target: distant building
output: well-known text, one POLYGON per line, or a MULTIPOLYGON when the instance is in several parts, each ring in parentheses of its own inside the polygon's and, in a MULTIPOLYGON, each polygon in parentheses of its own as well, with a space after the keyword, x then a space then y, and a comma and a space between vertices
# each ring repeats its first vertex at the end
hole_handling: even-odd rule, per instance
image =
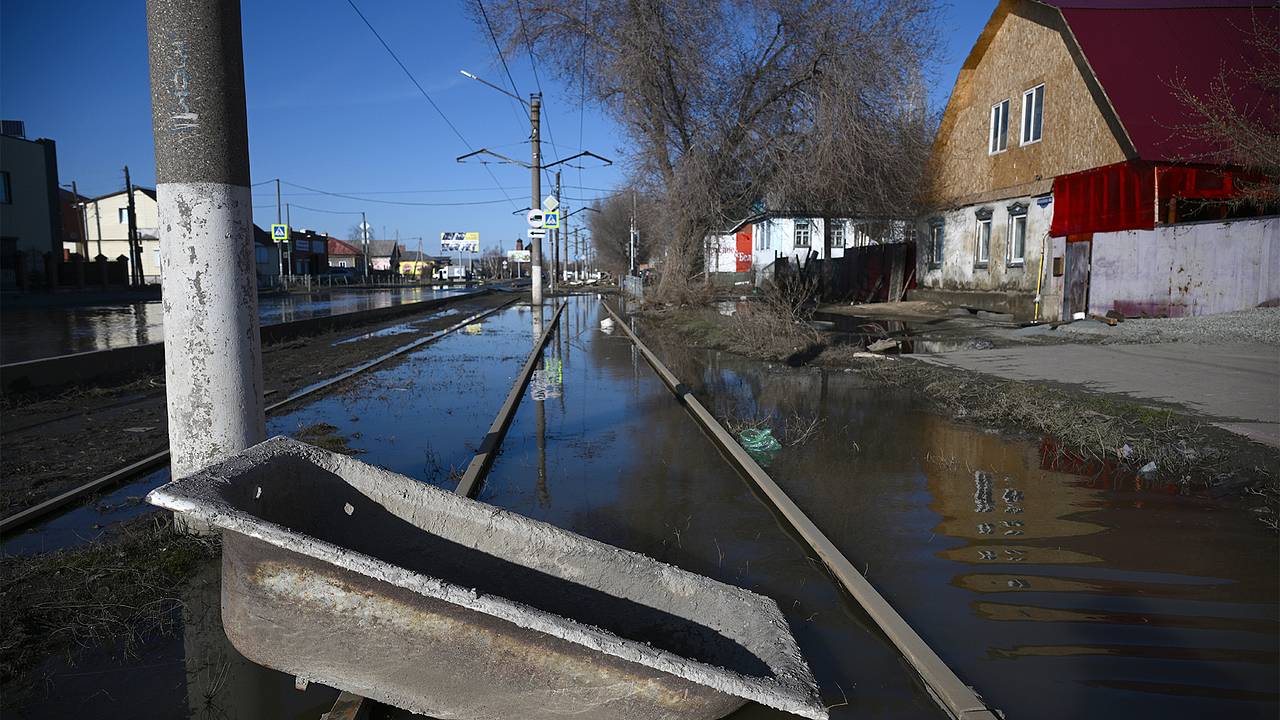
MULTIPOLYGON (((1077 0, 1001 0, 963 65, 940 123, 929 168, 929 213, 918 223, 920 287, 908 297, 1011 313, 1020 318, 1051 320, 1117 311, 1130 315, 1184 315, 1251 307, 1280 295, 1280 232, 1275 218, 1226 221, 1238 170, 1188 163, 1187 157, 1211 157, 1216 149, 1199 145, 1178 130, 1188 119, 1168 83, 1180 78, 1192 92, 1207 92, 1220 67, 1246 68, 1259 62, 1245 28, 1276 22, 1278 14, 1266 2, 1250 7, 1194 7, 1185 2, 1146 0, 1088 3, 1077 0)), ((1241 87, 1237 98, 1280 123, 1275 98, 1241 87)))
POLYGON ((398 272, 400 257, 400 244, 393 240, 368 240, 370 270, 380 272, 398 272))
MULTIPOLYGON (((132 254, 129 247, 128 194, 125 190, 115 192, 86 200, 85 212, 88 242, 92 256, 96 257, 101 246, 101 253, 112 260, 122 256, 129 260, 132 271, 132 254)), ((144 283, 156 283, 160 282, 160 247, 158 235, 159 218, 155 189, 135 185, 133 194, 141 257, 141 267, 144 283)))
POLYGON ((280 256, 280 244, 273 240, 270 233, 254 224, 254 237, 255 263, 258 285, 261 289, 273 287, 281 275, 282 267, 280 256))
MULTIPOLYGON (((781 257, 802 265, 811 258, 820 259, 824 258, 824 226, 827 220, 802 213, 769 211, 750 216, 725 232, 708 236, 706 243, 707 267, 711 272, 743 272, 753 269, 766 271, 781 257)), ((832 219, 831 258, 842 258, 846 248, 883 244, 911 242, 915 228, 909 222, 832 219)))
POLYGON ((440 259, 426 254, 417 250, 406 250, 402 244, 400 250, 400 256, 398 266, 400 274, 417 278, 430 277, 436 267, 442 266, 440 259))
POLYGON ((0 278, 6 288, 18 282, 18 253, 23 253, 26 272, 44 276, 44 255, 51 253, 59 260, 62 255, 63 232, 55 141, 47 139, 27 140, 23 123, 19 121, 4 121, 0 136, 0 278))
POLYGON ((350 268, 358 274, 363 275, 365 262, 364 255, 358 244, 337 239, 330 236, 327 240, 327 256, 329 268, 350 268))
POLYGON ((327 235, 302 228, 290 228, 290 241, 284 246, 291 275, 301 276, 306 275, 316 276, 328 270, 330 264, 328 258, 328 246, 331 239, 327 235))

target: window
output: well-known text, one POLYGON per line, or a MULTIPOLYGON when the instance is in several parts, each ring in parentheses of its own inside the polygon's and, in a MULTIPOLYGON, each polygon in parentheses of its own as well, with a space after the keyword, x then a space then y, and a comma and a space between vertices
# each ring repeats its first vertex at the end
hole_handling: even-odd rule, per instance
POLYGON ((1042 84, 1023 93, 1021 132, 1021 144, 1025 145, 1040 141, 1042 137, 1042 123, 1044 94, 1045 86, 1042 84))
POLYGON ((10 175, 8 171, 0 171, 0 204, 12 204, 10 175))
POLYGON ((1025 262, 1025 257, 1027 222, 1026 205, 1016 204, 1009 207, 1008 255, 1007 261, 1010 266, 1022 266, 1025 262))
POLYGON ((128 221, 128 211, 127 207, 118 208, 118 223, 127 225, 128 221))
POLYGON ((806 248, 810 247, 810 237, 811 233, 810 228, 809 221, 796 219, 794 225, 794 246, 798 248, 802 247, 806 248))
POLYGON ((845 226, 843 221, 831 221, 832 225, 831 235, 832 239, 832 247, 845 247, 845 226))
POLYGON ((931 267, 940 267, 942 263, 943 259, 944 228, 942 222, 934 222, 930 227, 929 243, 928 248, 928 260, 931 267))
POLYGON ((989 263, 992 221, 988 216, 987 218, 978 220, 977 228, 976 259, 976 264, 980 266, 985 266, 989 263))
POLYGON ((989 154, 994 154, 1007 150, 1010 100, 1005 100, 991 107, 991 120, 989 138, 989 154))

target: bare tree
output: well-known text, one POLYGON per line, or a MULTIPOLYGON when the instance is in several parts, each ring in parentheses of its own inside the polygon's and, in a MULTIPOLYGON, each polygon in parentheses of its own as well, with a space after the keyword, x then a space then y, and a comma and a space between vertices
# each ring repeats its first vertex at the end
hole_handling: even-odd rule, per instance
POLYGON ((932 0, 616 0, 490 0, 486 15, 511 50, 530 47, 572 84, 582 83, 592 97, 616 118, 629 134, 636 183, 654 187, 661 195, 670 233, 662 249, 662 291, 676 289, 701 267, 704 237, 744 216, 754 203, 778 197, 803 198, 819 207, 864 208, 903 207, 914 197, 920 147, 928 147, 903 88, 930 65, 936 52, 935 8, 932 0), (873 143, 911 142, 909 152, 887 151, 873 143), (852 152, 840 144, 851 139, 860 140, 852 152), (820 199, 806 194, 818 189, 825 195, 820 199))
POLYGON ((586 220, 597 255, 598 266, 617 275, 624 274, 629 269, 631 220, 634 212, 639 233, 636 254, 637 265, 651 260, 651 249, 662 242, 663 230, 656 220, 659 212, 659 204, 656 199, 636 188, 622 190, 596 202, 593 206, 598 212, 590 213, 586 220))
POLYGON ((1263 207, 1280 205, 1280 26, 1275 19, 1280 7, 1261 8, 1265 16, 1252 15, 1252 28, 1240 28, 1246 39, 1245 56, 1240 63, 1224 64, 1206 88, 1196 92, 1182 77, 1169 82, 1170 89, 1186 110, 1187 122, 1175 128, 1189 146, 1211 148, 1207 152, 1188 153, 1184 160, 1192 162, 1210 162, 1243 168, 1259 175, 1261 180, 1245 179, 1240 185, 1241 193, 1235 202, 1248 202, 1263 207))

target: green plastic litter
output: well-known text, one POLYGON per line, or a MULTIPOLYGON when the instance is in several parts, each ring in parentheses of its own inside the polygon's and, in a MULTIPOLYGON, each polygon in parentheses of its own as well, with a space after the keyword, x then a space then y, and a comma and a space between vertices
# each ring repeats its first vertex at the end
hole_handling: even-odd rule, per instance
POLYGON ((750 429, 742 431, 739 435, 739 441, 742 446, 753 459, 763 467, 767 467, 782 448, 781 444, 773 436, 771 429, 750 429))

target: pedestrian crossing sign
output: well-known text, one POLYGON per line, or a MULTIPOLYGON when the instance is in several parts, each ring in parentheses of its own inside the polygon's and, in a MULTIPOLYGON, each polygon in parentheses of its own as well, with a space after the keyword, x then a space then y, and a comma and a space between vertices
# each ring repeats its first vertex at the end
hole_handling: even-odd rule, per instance
POLYGON ((546 211, 544 214, 544 227, 551 229, 560 228, 560 213, 556 211, 546 211))
POLYGON ((289 239, 289 229, 287 224, 272 224, 272 240, 279 242, 287 242, 289 239))

